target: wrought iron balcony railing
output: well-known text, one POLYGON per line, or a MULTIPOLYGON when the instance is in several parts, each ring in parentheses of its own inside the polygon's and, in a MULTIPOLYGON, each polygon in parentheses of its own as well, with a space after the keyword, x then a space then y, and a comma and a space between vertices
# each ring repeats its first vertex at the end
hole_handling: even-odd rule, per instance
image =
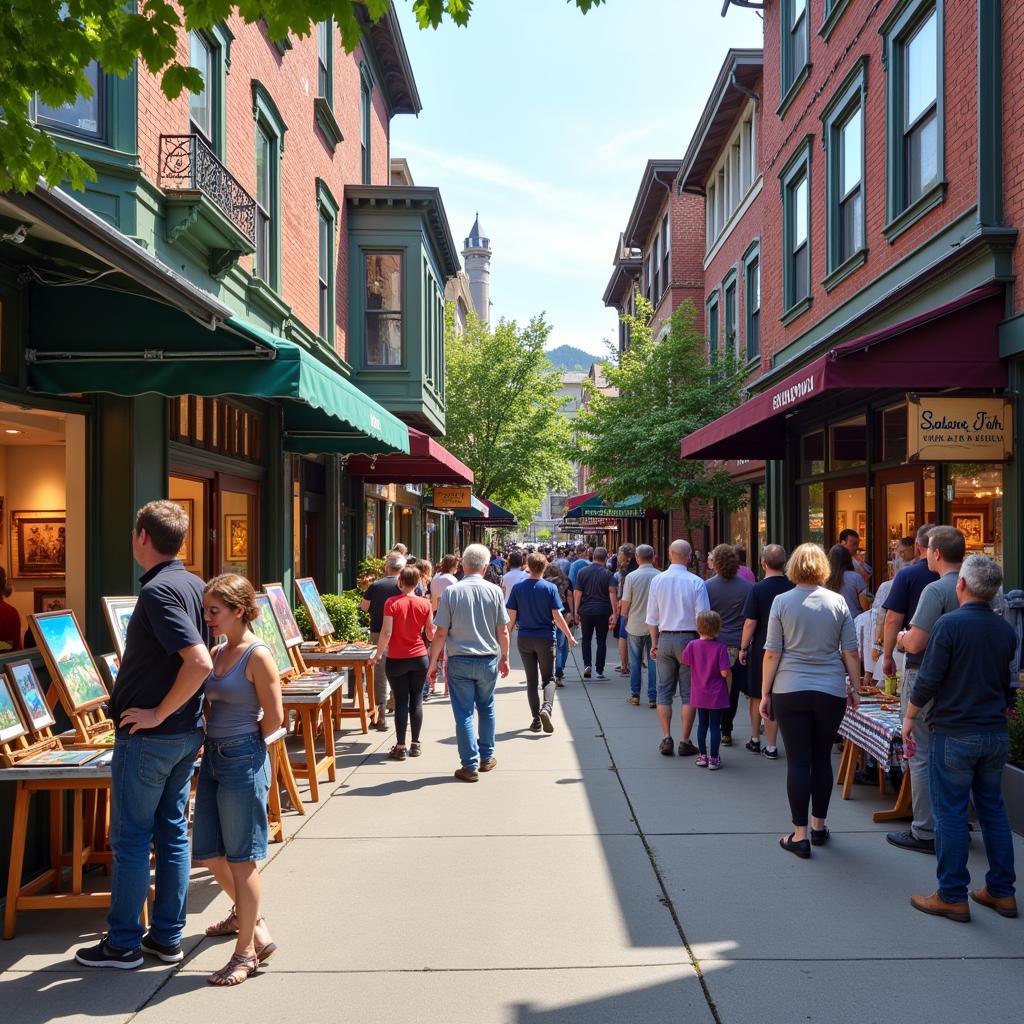
POLYGON ((160 184, 164 189, 197 190, 205 194, 244 236, 255 246, 255 224, 256 202, 219 160, 205 140, 197 134, 182 135, 160 135, 160 184))

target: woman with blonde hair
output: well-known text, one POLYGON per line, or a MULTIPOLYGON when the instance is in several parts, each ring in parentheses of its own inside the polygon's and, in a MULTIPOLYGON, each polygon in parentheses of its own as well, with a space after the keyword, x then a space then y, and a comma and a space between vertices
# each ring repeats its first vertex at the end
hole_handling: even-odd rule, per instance
POLYGON ((805 860, 811 856, 811 846, 823 846, 829 839, 826 817, 834 782, 831 757, 833 743, 847 706, 856 707, 859 702, 857 683, 860 671, 857 636, 846 598, 824 586, 830 571, 829 559, 817 544, 806 543, 796 547, 786 569, 794 589, 775 598, 769 616, 763 661, 760 713, 766 719, 776 716, 783 736, 788 764, 787 787, 794 831, 778 840, 782 848, 805 860), (811 826, 808 840, 808 804, 811 809, 811 826))
POLYGON ((252 585, 238 574, 222 574, 209 582, 204 589, 205 619, 211 631, 223 641, 213 652, 213 668, 205 684, 207 731, 197 787, 193 834, 193 861, 207 866, 234 904, 226 918, 206 929, 207 936, 237 934, 235 950, 226 966, 207 979, 216 986, 235 986, 250 977, 276 950, 260 912, 261 882, 256 862, 266 858, 268 839, 267 797, 271 783, 269 759, 264 737, 279 729, 284 720, 279 673, 269 648, 251 631, 250 624, 259 614, 252 585))

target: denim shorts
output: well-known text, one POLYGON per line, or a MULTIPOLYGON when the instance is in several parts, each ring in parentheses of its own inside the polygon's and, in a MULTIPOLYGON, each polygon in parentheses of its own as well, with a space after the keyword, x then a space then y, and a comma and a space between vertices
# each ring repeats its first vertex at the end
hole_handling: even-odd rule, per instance
POLYGON ((261 733, 256 732, 220 739, 207 737, 198 778, 193 831, 193 860, 200 861, 223 857, 234 864, 266 859, 268 850, 268 825, 267 802, 270 783, 269 755, 261 733))

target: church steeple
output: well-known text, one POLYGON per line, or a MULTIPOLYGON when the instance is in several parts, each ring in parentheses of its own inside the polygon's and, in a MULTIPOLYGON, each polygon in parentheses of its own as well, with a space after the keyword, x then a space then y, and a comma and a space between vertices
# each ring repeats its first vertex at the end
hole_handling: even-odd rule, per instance
POLYGON ((477 212, 473 225, 466 239, 462 253, 466 271, 470 284, 470 289, 477 315, 483 322, 489 324, 490 305, 489 294, 489 284, 491 253, 490 239, 484 235, 479 223, 479 213, 477 212))

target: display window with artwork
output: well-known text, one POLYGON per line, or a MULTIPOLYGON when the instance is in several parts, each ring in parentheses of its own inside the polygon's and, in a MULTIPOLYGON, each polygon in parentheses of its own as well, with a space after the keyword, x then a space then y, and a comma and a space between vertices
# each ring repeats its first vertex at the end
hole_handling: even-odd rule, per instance
POLYGON ((21 623, 18 629, 9 613, 10 628, 1 639, 0 649, 20 650, 33 644, 32 636, 26 636, 29 614, 70 609, 85 613, 87 498, 86 417, 42 408, 27 409, 0 401, 0 567, 6 571, 8 593, 0 598, 17 611, 21 623))

